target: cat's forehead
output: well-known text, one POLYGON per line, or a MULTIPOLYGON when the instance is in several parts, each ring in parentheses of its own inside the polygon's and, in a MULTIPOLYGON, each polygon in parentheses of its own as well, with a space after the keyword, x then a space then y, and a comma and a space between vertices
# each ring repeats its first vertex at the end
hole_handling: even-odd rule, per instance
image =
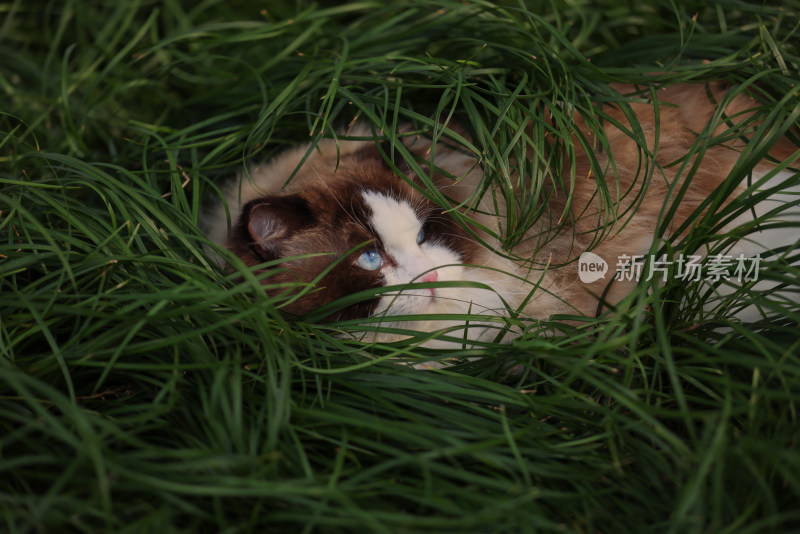
POLYGON ((360 193, 367 208, 370 225, 386 247, 399 246, 406 244, 410 237, 415 239, 424 222, 420 213, 415 210, 415 205, 409 197, 397 197, 388 195, 384 192, 365 190, 360 193))
POLYGON ((339 222, 342 216, 350 219, 354 218, 381 234, 380 238, 399 230, 416 226, 418 232, 422 220, 429 209, 427 200, 399 177, 382 167, 366 166, 349 170, 337 181, 332 182, 326 191, 319 191, 320 196, 327 198, 327 202, 335 201, 341 209, 337 215, 339 222))

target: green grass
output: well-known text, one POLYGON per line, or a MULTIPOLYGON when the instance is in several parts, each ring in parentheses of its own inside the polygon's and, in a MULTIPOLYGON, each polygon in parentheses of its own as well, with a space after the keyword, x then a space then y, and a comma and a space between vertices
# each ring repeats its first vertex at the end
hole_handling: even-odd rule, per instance
MULTIPOLYGON (((332 134, 357 116, 387 132, 409 120, 424 128, 452 116, 471 127, 487 173, 505 192, 525 121, 534 117, 534 148, 543 148, 542 112, 568 100, 585 114, 608 82, 727 80, 760 86, 773 101, 760 115, 767 126, 753 134, 756 158, 763 140, 797 122, 800 3, 690 2, 500 2, 424 0, 397 2, 66 1, 0 4, 0 530, 11 532, 604 532, 800 532, 800 465, 798 411, 800 396, 800 299, 781 304, 760 292, 744 296, 781 311, 781 318, 754 329, 716 318, 698 324, 689 320, 703 304, 699 287, 641 288, 620 312, 543 338, 551 323, 534 328, 514 344, 435 353, 407 344, 377 348, 346 342, 336 335, 343 327, 286 322, 251 274, 239 285, 211 264, 198 223, 202 207, 218 198, 218 185, 251 162, 265 160, 290 145, 332 134), (441 371, 418 371, 402 363, 403 357, 452 359, 456 365, 441 371)), ((534 188, 512 212, 508 243, 538 215, 542 200, 534 188)), ((540 156, 522 168, 534 185, 557 176, 559 162, 540 156)), ((768 273, 800 292, 799 270, 777 257, 768 273)), ((565 137, 570 127, 562 112, 553 135, 565 137)))

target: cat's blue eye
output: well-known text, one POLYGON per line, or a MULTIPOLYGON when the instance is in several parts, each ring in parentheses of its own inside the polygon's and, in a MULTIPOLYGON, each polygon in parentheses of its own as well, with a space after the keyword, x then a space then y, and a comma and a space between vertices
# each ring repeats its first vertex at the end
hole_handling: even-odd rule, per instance
POLYGON ((356 264, 363 269, 371 271, 379 269, 383 264, 383 258, 381 253, 378 249, 366 249, 356 260, 356 264))
POLYGON ((416 241, 417 244, 421 244, 424 241, 425 237, 424 229, 420 229, 419 233, 417 234, 416 241))

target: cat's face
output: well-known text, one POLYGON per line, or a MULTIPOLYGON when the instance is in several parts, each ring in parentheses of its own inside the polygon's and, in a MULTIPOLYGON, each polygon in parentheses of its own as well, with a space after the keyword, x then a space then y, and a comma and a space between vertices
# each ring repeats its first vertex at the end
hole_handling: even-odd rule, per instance
MULTIPOLYGON (((335 176, 320 176, 319 181, 292 194, 261 197, 246 204, 228 242, 228 247, 250 266, 274 260, 292 258, 275 266, 276 273, 263 281, 268 290, 278 294, 281 290, 269 289, 275 284, 290 282, 315 283, 315 288, 284 307, 284 311, 297 315, 308 313, 329 302, 360 291, 412 283, 461 280, 462 264, 469 261, 476 251, 476 245, 450 215, 427 200, 399 177, 395 176, 374 149, 343 158, 335 176)), ((435 288, 410 288, 399 291, 385 292, 340 310, 330 319, 351 319, 379 314, 396 315, 436 313, 438 300, 443 298, 443 290, 435 288)))

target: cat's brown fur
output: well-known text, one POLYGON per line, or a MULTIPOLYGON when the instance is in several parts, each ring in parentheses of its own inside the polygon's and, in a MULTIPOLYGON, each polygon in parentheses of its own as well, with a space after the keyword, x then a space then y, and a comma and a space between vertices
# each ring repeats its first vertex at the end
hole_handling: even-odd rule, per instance
MULTIPOLYGON (((604 211, 596 178, 592 176, 590 158, 576 138, 575 185, 572 191, 570 211, 574 233, 562 230, 562 239, 548 248, 556 264, 572 260, 589 247, 599 226, 611 223, 609 237, 592 250, 600 257, 614 259, 624 255, 642 255, 648 252, 665 203, 670 206, 675 199, 667 197, 682 188, 691 165, 678 165, 719 112, 720 103, 725 101, 726 85, 719 83, 672 86, 657 90, 658 106, 648 102, 633 102, 628 105, 637 118, 634 127, 620 105, 604 105, 603 111, 608 117, 604 130, 610 152, 595 150, 591 153, 601 168, 606 169, 605 182, 610 198, 615 200, 615 213, 623 214, 634 203, 645 183, 646 167, 656 165, 652 177, 647 182, 646 191, 633 216, 623 215, 618 222, 612 221, 607 207, 604 211), (649 152, 656 157, 651 161, 630 132, 640 128, 649 152)), ((728 177, 747 142, 739 135, 730 136, 731 130, 750 118, 754 111, 761 103, 740 93, 725 106, 711 137, 718 140, 709 142, 698 167, 694 171, 664 237, 668 238, 728 177)), ((595 296, 603 293, 608 279, 589 284, 577 283, 574 263, 567 271, 562 283, 571 288, 569 302, 582 314, 594 314, 597 308, 595 296)), ((782 138, 769 152, 778 162, 788 159, 797 149, 788 139, 782 138)), ((610 304, 616 302, 630 292, 632 283, 615 282, 605 297, 610 304)), ((580 117, 575 117, 575 126, 586 139, 598 146, 590 130, 580 117)), ((633 86, 611 86, 623 95, 638 93, 633 86)), ((514 251, 521 257, 528 257, 535 252, 522 246, 514 251)), ((564 196, 556 198, 553 208, 560 213, 563 208, 564 196)), ((747 184, 742 183, 730 194, 731 199, 742 193, 747 184)), ((763 160, 755 169, 764 171, 773 165, 763 160)))

